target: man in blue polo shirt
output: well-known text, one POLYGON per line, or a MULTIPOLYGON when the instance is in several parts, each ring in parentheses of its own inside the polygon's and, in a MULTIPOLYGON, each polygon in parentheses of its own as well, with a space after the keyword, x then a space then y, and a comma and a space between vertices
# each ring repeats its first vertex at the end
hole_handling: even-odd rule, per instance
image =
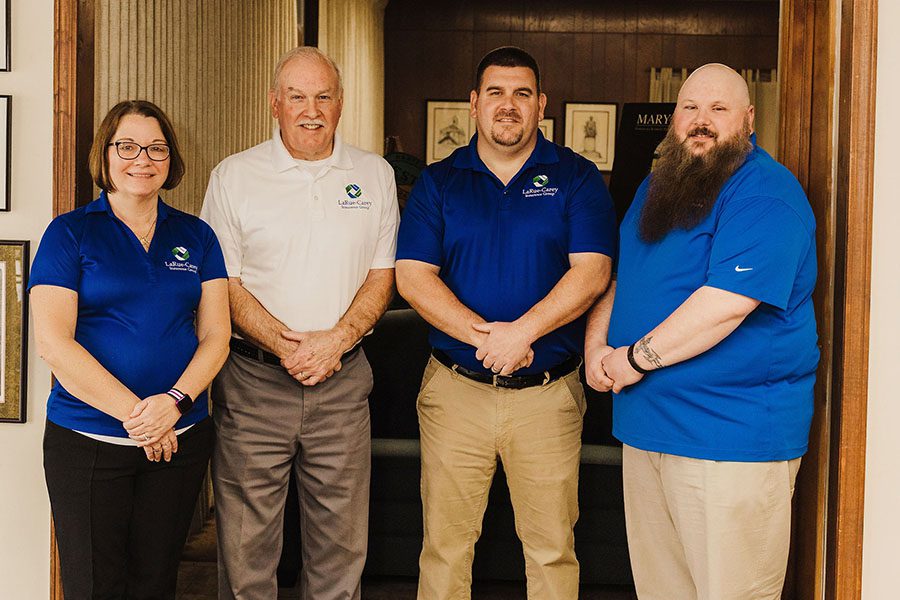
POLYGON ((578 516, 577 481, 585 400, 578 374, 585 312, 607 286, 616 245, 615 216, 602 176, 591 162, 545 140, 537 130, 546 104, 535 59, 519 48, 503 47, 492 51, 481 60, 470 100, 478 131, 469 144, 424 171, 411 195, 401 223, 398 245, 397 280, 399 291, 431 325, 430 341, 434 350, 424 375, 418 406, 421 439, 424 540, 420 561, 419 599, 469 598, 473 553, 498 455, 502 460, 516 519, 516 529, 524 547, 529 598, 577 598, 579 573, 572 528, 578 516))
POLYGON ((715 63, 696 70, 684 84, 654 173, 642 184, 622 224, 617 280, 590 314, 586 344, 588 382, 597 389, 614 391, 614 434, 624 443, 623 466, 626 519, 635 583, 640 600, 671 599, 758 600, 780 598, 788 555, 791 498, 800 458, 807 449, 818 347, 811 294, 816 280, 815 220, 798 180, 757 145, 752 131, 754 114, 744 80, 729 68, 715 63))

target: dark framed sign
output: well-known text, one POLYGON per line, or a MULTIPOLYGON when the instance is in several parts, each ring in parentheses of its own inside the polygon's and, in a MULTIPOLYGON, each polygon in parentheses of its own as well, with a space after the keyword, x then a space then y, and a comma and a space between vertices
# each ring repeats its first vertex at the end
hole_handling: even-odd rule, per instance
POLYGON ((11 118, 11 111, 12 97, 8 95, 0 95, 0 211, 10 211, 11 181, 11 139, 12 135, 11 118))
POLYGON ((10 6, 11 0, 0 0, 0 71, 10 71, 11 67, 10 52, 11 48, 10 25, 10 6))
POLYGON ((26 391, 27 359, 27 285, 29 261, 29 241, 8 241, 0 240, 0 422, 24 423, 26 419, 27 396, 26 391))

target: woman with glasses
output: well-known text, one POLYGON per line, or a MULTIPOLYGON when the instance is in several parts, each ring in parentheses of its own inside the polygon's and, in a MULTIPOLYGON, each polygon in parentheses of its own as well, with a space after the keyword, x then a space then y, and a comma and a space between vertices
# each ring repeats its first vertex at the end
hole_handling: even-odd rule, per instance
POLYGON ((157 106, 147 101, 124 101, 112 108, 98 128, 90 154, 90 168, 95 184, 102 190, 97 200, 51 221, 34 260, 29 288, 39 352, 57 378, 49 397, 44 442, 44 467, 59 548, 64 594, 67 600, 95 598, 161 599, 175 597, 177 569, 214 439, 205 390, 226 359, 230 329, 225 268, 221 250, 211 228, 196 217, 170 207, 159 198, 160 189, 174 189, 185 171, 171 122, 157 106))

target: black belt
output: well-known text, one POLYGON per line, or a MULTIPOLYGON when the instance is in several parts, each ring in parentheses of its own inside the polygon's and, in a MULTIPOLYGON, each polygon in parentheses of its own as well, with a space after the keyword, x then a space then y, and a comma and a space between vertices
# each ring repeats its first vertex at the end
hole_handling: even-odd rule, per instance
MULTIPOLYGON (((261 349, 250 343, 244 340, 232 337, 230 340, 230 348, 233 352, 250 359, 277 366, 281 366, 281 360, 277 355, 261 349)), ((341 362, 353 356, 359 349, 361 345, 358 344, 341 356, 341 362)))
POLYGON ((522 389, 547 384, 569 374, 579 368, 582 359, 578 356, 571 356, 560 364, 542 373, 530 375, 512 376, 493 375, 470 370, 456 364, 447 354, 440 350, 433 349, 432 354, 440 363, 471 380, 501 388, 516 389, 522 389))

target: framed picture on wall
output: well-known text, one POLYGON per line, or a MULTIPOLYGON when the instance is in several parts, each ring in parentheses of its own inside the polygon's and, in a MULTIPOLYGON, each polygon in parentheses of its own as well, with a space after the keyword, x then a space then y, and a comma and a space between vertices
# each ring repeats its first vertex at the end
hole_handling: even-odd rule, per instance
POLYGON ((11 148, 11 96, 5 95, 0 95, 0 211, 9 211, 10 209, 11 172, 10 168, 11 148))
POLYGON ((465 101, 426 100, 426 155, 425 160, 426 164, 431 164, 449 156, 454 150, 467 144, 475 132, 475 122, 470 115, 470 102, 465 101))
POLYGON ((29 241, 0 241, 0 422, 24 423, 26 419, 27 329, 27 271, 29 263, 29 241))
POLYGON ((597 165, 598 169, 602 171, 611 171, 613 166, 614 158, 617 104, 603 103, 573 103, 565 102, 565 145, 597 165))
POLYGON ((10 30, 10 6, 11 0, 0 0, 0 71, 10 71, 10 51, 11 47, 10 30))
POLYGON ((555 118, 548 117, 541 120, 538 125, 539 129, 547 140, 553 142, 554 140, 554 136, 555 118))

